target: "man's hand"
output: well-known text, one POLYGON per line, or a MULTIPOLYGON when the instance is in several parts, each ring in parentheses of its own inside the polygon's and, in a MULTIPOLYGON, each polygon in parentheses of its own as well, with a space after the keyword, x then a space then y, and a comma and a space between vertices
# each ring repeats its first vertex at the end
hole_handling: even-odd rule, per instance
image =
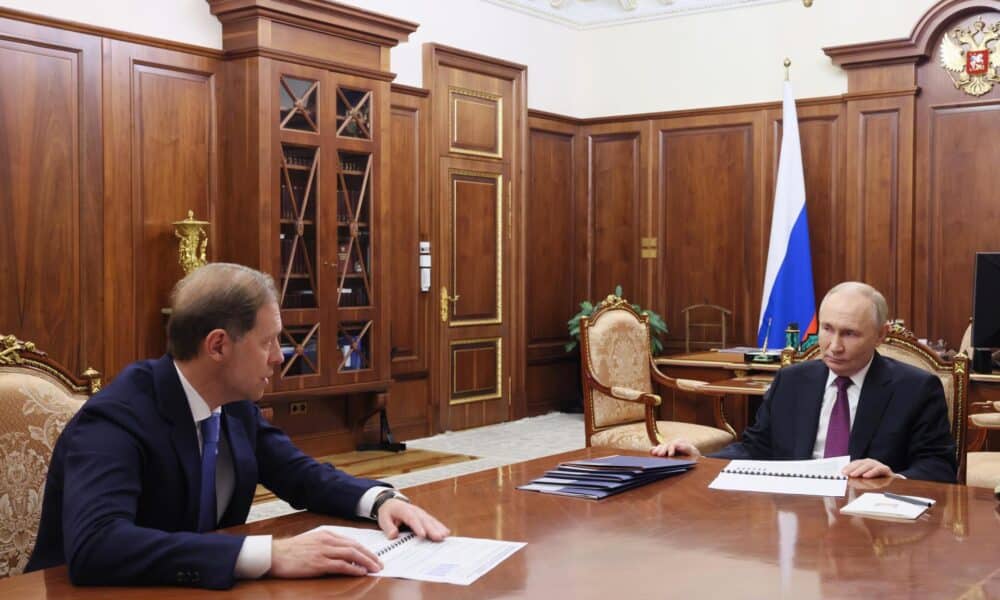
POLYGON ((279 578, 302 578, 315 577, 330 574, 342 574, 360 576, 381 570, 382 564, 377 556, 357 542, 325 530, 318 530, 301 534, 295 537, 272 541, 271 568, 267 575, 279 578))
POLYGON ((874 459, 868 458, 853 461, 848 464, 842 469, 841 473, 851 478, 858 477, 866 479, 884 477, 892 477, 896 475, 888 466, 874 459))
POLYGON ((378 525, 390 540, 398 536, 400 524, 405 524, 417 536, 435 541, 441 541, 450 534, 450 530, 434 517, 419 507, 397 498, 393 498, 385 502, 378 510, 378 525))
POLYGON ((700 451, 691 443, 683 438, 679 438, 668 443, 658 445, 650 450, 651 454, 657 456, 667 456, 672 457, 678 455, 685 455, 695 459, 699 458, 701 455, 700 451))

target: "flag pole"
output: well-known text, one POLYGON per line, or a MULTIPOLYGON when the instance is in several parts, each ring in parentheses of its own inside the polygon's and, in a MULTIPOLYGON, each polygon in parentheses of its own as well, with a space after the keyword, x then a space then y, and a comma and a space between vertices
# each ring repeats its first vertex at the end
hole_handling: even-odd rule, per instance
POLYGON ((785 81, 790 81, 790 69, 791 63, 790 59, 786 57, 783 62, 785 69, 785 81))

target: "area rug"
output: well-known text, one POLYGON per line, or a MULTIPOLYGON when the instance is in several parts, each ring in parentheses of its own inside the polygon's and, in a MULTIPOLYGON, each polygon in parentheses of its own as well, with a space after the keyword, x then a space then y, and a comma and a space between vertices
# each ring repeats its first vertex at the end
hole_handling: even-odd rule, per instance
MULTIPOLYGON (((365 478, 382 480, 389 477, 408 474, 425 469, 434 468, 478 459, 478 457, 462 453, 445 452, 414 448, 400 452, 378 451, 357 451, 320 457, 316 460, 334 465, 339 469, 352 475, 365 478)), ((274 500, 275 496, 263 486, 258 485, 254 499, 254 503, 264 502, 274 500)))

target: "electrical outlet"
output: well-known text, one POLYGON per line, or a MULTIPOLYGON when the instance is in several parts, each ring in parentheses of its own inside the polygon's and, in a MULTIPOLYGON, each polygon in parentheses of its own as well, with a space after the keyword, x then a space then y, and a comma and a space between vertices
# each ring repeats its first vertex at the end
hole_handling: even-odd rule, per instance
POLYGON ((290 403, 289 408, 290 415, 305 415, 307 412, 307 403, 304 401, 290 403))

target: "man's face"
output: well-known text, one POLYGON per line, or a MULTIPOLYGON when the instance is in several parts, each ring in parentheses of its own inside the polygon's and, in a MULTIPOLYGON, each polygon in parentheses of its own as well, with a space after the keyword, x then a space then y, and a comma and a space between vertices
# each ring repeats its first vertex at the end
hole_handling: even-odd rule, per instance
POLYGON ((851 376, 867 365, 871 359, 876 347, 883 341, 889 325, 876 323, 875 309, 871 300, 861 294, 850 291, 843 291, 827 297, 820 307, 819 322, 819 345, 824 363, 837 375, 851 376))
POLYGON ((270 382, 275 367, 281 364, 283 359, 278 338, 282 327, 279 307, 275 303, 270 303, 263 306, 258 310, 253 328, 240 339, 232 343, 232 352, 222 372, 222 376, 226 385, 228 401, 249 400, 255 401, 260 399, 270 382))

